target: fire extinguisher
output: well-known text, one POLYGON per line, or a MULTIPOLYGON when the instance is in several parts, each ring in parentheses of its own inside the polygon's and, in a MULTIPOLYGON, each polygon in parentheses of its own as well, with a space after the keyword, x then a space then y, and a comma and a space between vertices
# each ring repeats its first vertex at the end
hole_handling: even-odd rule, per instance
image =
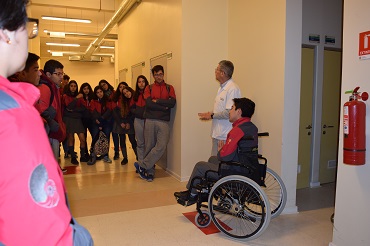
POLYGON ((368 99, 368 93, 364 92, 360 94, 358 91, 360 87, 356 87, 353 91, 345 91, 346 94, 352 93, 351 94, 349 101, 344 104, 343 125, 344 140, 343 149, 343 161, 345 164, 356 165, 361 165, 365 164, 366 144, 366 106, 364 102, 358 100, 361 100, 365 101, 368 99))

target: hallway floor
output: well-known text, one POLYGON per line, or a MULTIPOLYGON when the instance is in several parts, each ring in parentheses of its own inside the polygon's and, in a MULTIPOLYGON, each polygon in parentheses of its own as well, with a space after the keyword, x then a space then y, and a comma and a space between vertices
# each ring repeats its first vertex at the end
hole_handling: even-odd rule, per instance
POLYGON ((195 205, 186 208, 176 203, 173 195, 175 191, 184 190, 185 184, 178 181, 161 169, 157 168, 155 180, 150 183, 139 178, 133 165, 132 153, 126 166, 121 166, 119 159, 110 164, 99 161, 93 166, 88 166, 84 163, 76 166, 70 164, 70 159, 61 158, 61 165, 68 167, 68 173, 64 177, 73 216, 84 226, 89 230, 97 246, 144 245, 182 245, 251 245, 260 246, 264 245, 279 246, 327 246, 331 242, 333 228, 330 217, 334 211, 333 205, 312 210, 307 207, 300 213, 288 215, 281 215, 271 221, 269 226, 262 236, 255 240, 246 242, 234 241, 221 233, 205 234, 182 214, 195 211, 195 205))

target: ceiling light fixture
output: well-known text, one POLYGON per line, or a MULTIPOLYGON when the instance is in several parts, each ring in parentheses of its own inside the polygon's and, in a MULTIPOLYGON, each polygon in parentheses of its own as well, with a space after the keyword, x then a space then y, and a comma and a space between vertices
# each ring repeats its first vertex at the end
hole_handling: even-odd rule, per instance
POLYGON ((111 46, 100 46, 100 48, 107 49, 115 49, 115 47, 111 46))
MULTIPOLYGON (((63 33, 65 35, 81 36, 86 37, 97 37, 100 35, 96 33, 88 33, 70 32, 64 32, 52 31, 45 29, 44 28, 44 33, 51 35, 51 33, 63 33)), ((118 34, 107 34, 105 38, 105 39, 109 39, 116 40, 118 39, 118 34)))
POLYGON ((47 42, 46 45, 55 46, 61 46, 76 47, 80 47, 80 44, 74 44, 60 43, 51 43, 47 42))
POLYGON ((40 17, 45 20, 53 20, 58 21, 71 22, 86 23, 90 23, 93 22, 89 19, 83 19, 71 18, 61 17, 45 16, 40 17))

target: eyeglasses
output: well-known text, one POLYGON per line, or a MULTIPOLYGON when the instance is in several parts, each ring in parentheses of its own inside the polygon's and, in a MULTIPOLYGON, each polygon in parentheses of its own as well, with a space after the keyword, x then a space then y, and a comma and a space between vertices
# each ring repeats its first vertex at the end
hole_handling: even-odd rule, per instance
POLYGON ((154 74, 155 77, 163 77, 165 75, 162 73, 157 73, 159 74, 154 74))
POLYGON ((38 32, 39 20, 37 19, 32 18, 28 18, 27 27, 28 34, 28 38, 31 39, 35 38, 38 34, 38 32))
POLYGON ((53 74, 57 75, 59 77, 64 76, 65 73, 59 72, 54 72, 53 74))

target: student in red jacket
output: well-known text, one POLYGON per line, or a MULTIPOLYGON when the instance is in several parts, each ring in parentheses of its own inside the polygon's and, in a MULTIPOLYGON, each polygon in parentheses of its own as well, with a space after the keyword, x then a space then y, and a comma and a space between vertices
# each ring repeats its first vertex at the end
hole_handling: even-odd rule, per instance
POLYGON ((157 65, 152 68, 152 73, 155 80, 154 84, 146 86, 144 93, 144 99, 146 100, 145 113, 144 112, 145 122, 144 134, 145 142, 145 151, 143 160, 134 164, 141 178, 149 182, 154 181, 155 170, 154 165, 162 156, 166 150, 170 135, 170 121, 171 109, 176 105, 176 98, 175 91, 172 85, 166 84, 163 78, 164 76, 164 70, 161 65, 157 65))
MULTIPOLYGON (((123 97, 122 91, 124 87, 128 86, 129 85, 125 82, 120 82, 118 85, 113 97, 113 102, 115 103, 116 107, 114 111, 113 110, 114 123, 113 121, 112 135, 114 147, 114 160, 118 160, 120 158, 119 154, 119 150, 126 149, 126 143, 125 141, 123 128, 119 125, 121 124, 119 119, 120 117, 120 110, 123 97), (116 110, 119 113, 115 113, 116 110)), ((128 163, 127 156, 122 151, 123 157, 123 161, 122 159, 123 164, 127 164, 128 163)))
POLYGON ((85 129, 82 122, 82 114, 83 110, 82 103, 82 99, 83 95, 78 92, 78 85, 75 80, 71 80, 68 84, 66 89, 66 93, 62 96, 62 103, 64 111, 63 116, 63 120, 66 125, 68 146, 68 150, 71 155, 71 163, 77 165, 79 164, 77 157, 74 151, 74 134, 76 133, 80 141, 80 162, 88 162, 88 156, 86 156, 86 144, 85 129))
MULTIPOLYGON (((83 107, 82 116, 82 121, 84 129, 85 141, 87 143, 87 134, 88 130, 89 132, 92 137, 91 133, 92 129, 92 123, 91 106, 91 102, 94 97, 94 94, 90 84, 86 82, 82 84, 78 93, 83 95, 81 99, 80 100, 81 106, 83 107)), ((87 148, 86 151, 86 155, 89 155, 88 150, 87 148)), ((85 145, 88 146, 87 144, 85 145)))
POLYGON ((142 161, 144 157, 144 125, 145 121, 144 116, 145 105, 144 92, 145 87, 149 84, 147 79, 144 75, 140 75, 137 79, 136 84, 136 88, 134 93, 131 99, 130 105, 130 109, 134 116, 134 125, 135 135, 137 143, 137 158, 138 162, 142 162, 142 161))
MULTIPOLYGON (((108 139, 109 144, 110 134, 112 130, 112 111, 115 107, 114 103, 108 99, 106 95, 104 94, 103 90, 100 86, 96 86, 94 89, 95 100, 94 98, 91 102, 91 109, 93 122, 92 125, 92 130, 91 134, 93 139, 92 146, 93 147, 97 138, 99 134, 99 131, 103 131, 108 139)), ((91 156, 91 160, 89 160, 88 165, 93 165, 96 161, 96 156, 92 151, 91 156)), ((110 163, 113 161, 109 157, 109 153, 105 153, 103 157, 104 162, 110 163)))

